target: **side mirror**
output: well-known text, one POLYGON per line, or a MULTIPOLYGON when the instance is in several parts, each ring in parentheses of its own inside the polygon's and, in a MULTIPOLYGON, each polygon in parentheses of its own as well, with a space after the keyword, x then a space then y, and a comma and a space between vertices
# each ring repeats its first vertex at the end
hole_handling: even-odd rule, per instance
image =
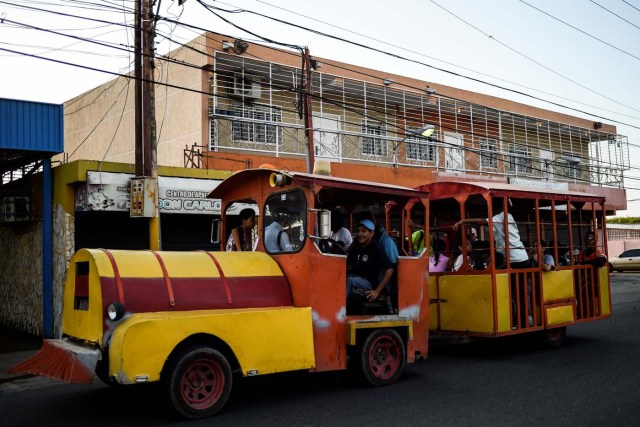
POLYGON ((315 214, 318 233, 318 236, 309 236, 309 237, 321 239, 326 239, 330 238, 331 234, 331 213, 329 210, 319 209, 321 210, 313 209, 312 210, 315 214))
POLYGON ((221 220, 222 219, 218 218, 212 220, 210 236, 210 240, 212 244, 217 245, 221 244, 220 243, 221 227, 221 220))

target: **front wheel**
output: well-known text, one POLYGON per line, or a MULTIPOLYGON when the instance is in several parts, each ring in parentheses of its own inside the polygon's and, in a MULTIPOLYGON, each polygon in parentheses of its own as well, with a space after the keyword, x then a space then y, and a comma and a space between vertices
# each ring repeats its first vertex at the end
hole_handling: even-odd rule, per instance
POLYGON ((557 348, 561 346, 564 342, 566 335, 566 327, 559 327, 561 328, 546 329, 538 332, 540 340, 545 346, 552 348, 557 348))
POLYGON ((198 346, 189 348, 179 354, 169 369, 166 386, 169 399, 176 411, 186 418, 193 419, 205 418, 214 415, 222 409, 229 397, 232 386, 232 377, 231 368, 227 360, 220 352, 211 348, 198 346))
POLYGON ((361 367, 364 378, 368 383, 374 386, 382 386, 394 383, 401 376, 406 360, 406 353, 404 344, 400 336, 395 330, 389 329, 384 329, 380 330, 376 330, 369 334, 364 342, 360 356, 361 367))

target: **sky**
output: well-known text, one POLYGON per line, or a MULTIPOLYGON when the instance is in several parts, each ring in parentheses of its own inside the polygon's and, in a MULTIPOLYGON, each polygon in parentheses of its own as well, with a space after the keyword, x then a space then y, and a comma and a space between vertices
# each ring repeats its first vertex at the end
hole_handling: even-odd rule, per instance
MULTIPOLYGON (((312 55, 491 95, 616 126, 619 134, 628 137, 631 167, 625 174, 629 210, 618 212, 618 216, 640 216, 640 42, 640 0, 400 0, 393 2, 352 1, 234 0, 223 1, 201 0, 206 4, 237 13, 217 12, 219 16, 212 14, 197 0, 188 0, 181 6, 178 1, 161 0, 159 15, 181 23, 158 22, 157 52, 163 54, 196 37, 199 31, 184 24, 256 42, 262 37, 278 42, 309 47, 312 55), (291 23, 427 64, 423 65, 396 58, 288 25, 283 22, 291 23)), ((133 63, 127 46, 133 46, 132 33, 123 24, 132 24, 133 16, 122 12, 121 8, 133 8, 134 0, 36 0, 0 1, 0 97, 60 104, 113 78, 112 73, 126 72, 133 63), (79 15, 85 19, 62 15, 79 15)))

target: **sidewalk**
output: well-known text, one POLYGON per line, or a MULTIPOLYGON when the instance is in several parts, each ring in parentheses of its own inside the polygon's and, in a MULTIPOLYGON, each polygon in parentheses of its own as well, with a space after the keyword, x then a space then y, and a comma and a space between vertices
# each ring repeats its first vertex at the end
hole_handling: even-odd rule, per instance
POLYGON ((4 327, 0 327, 0 383, 7 382, 31 376, 27 374, 7 374, 5 371, 35 354, 42 345, 42 338, 21 332, 15 331, 4 327))

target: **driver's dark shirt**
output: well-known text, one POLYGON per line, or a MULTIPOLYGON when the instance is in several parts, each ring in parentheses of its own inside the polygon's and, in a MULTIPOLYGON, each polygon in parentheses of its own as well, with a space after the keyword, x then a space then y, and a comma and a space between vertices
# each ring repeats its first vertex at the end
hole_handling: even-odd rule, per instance
POLYGON ((368 245, 363 247, 355 239, 351 247, 347 259, 347 265, 350 267, 349 274, 358 275, 368 280, 373 287, 377 285, 381 277, 381 273, 385 271, 393 266, 391 262, 386 255, 382 247, 378 241, 372 239, 368 245))

